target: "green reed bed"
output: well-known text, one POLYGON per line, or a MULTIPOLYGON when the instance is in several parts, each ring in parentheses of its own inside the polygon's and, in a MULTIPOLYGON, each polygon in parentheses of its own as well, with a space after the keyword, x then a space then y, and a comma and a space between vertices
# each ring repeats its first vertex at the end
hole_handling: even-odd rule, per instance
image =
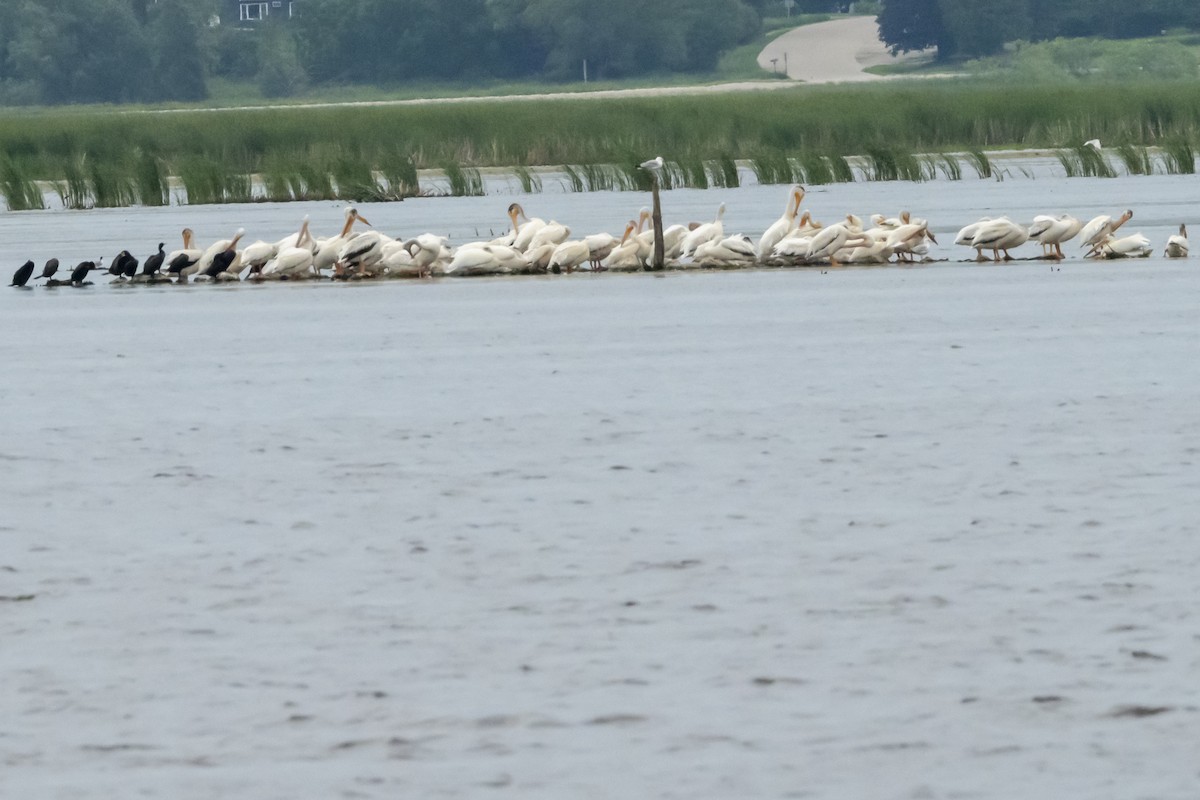
POLYGON ((45 207, 43 194, 37 183, 24 174, 10 159, 5 158, 0 161, 0 192, 5 198, 9 210, 16 211, 41 209, 45 207))
MULTIPOLYGON (((1172 144, 1196 141, 1200 131, 1200 87, 1187 83, 1030 87, 969 82, 935 83, 923 81, 872 86, 801 87, 773 92, 634 99, 508 100, 437 105, 201 111, 162 113, 55 110, 7 114, 0 121, 0 147, 19 176, 61 184, 70 207, 113 202, 132 193, 140 203, 162 204, 166 174, 180 177, 188 188, 189 202, 228 202, 247 196, 246 176, 261 175, 257 199, 315 199, 348 194, 374 198, 419 194, 418 169, 446 169, 451 193, 474 193, 483 187, 469 170, 560 165, 616 165, 616 172, 595 167, 566 180, 580 192, 605 186, 645 188, 647 177, 634 172, 633 164, 659 153, 679 167, 663 177, 664 187, 731 185, 738 177, 734 159, 749 159, 760 183, 832 182, 854 179, 847 157, 867 155, 864 178, 926 180, 938 172, 952 178, 958 173, 947 162, 914 156, 963 149, 980 177, 996 177, 982 150, 1001 147, 1073 148, 1090 138, 1163 148, 1169 170, 1194 171, 1195 154, 1172 144), (95 172, 78 169, 82 153, 95 172), (353 163, 352 175, 339 165, 353 163)), ((1070 168, 1104 175, 1103 168, 1075 152, 1070 168)))

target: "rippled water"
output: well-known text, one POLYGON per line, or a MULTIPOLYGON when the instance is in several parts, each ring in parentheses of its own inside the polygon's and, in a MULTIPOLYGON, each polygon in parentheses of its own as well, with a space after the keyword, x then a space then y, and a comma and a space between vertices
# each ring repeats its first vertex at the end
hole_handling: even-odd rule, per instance
MULTIPOLYGON (((1049 264, 571 276, 375 284, 1 291, 4 424, 0 447, 0 672, 0 787, 11 797, 775 797, 1192 797, 1200 774, 1194 758, 1200 649, 1195 582, 1200 279, 1194 262, 1140 261, 1049 264)), ((984 214, 1137 212, 1129 226, 1160 243, 1192 210, 1194 178, 849 185, 812 191, 808 203, 819 217, 910 208, 948 233, 984 214)), ((206 240, 244 224, 252 237, 282 235, 304 212, 331 229, 341 210, 315 204, 0 215, 3 263, 113 253, 137 240, 152 245, 188 223, 206 240)), ((501 225, 508 196, 367 206, 365 214, 389 233, 436 230, 462 239, 501 225)), ((726 200, 728 229, 756 233, 783 211, 784 187, 666 194, 667 218, 696 218, 726 200)), ((642 202, 635 194, 530 197, 527 210, 583 228, 614 228, 642 202)))

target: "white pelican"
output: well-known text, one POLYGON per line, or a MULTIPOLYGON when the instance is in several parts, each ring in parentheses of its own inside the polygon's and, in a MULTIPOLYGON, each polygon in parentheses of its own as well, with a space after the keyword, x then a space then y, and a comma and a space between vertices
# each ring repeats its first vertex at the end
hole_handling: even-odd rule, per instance
POLYGON ((1104 258, 1148 257, 1153 250, 1150 240, 1140 233, 1124 237, 1118 239, 1110 233, 1098 247, 1099 252, 1104 258))
POLYGON ((377 231, 367 231, 352 237, 339 248, 335 265, 335 274, 340 276, 350 272, 360 275, 373 275, 375 266, 382 260, 385 246, 395 241, 377 231))
POLYGON ((195 273, 195 265, 203 255, 204 251, 194 247, 194 233, 189 227, 182 230, 183 247, 168 254, 165 260, 166 272, 175 273, 181 282, 186 282, 188 275, 195 273))
POLYGON ((789 193, 788 202, 783 216, 770 225, 760 239, 756 250, 757 258, 761 260, 770 256, 774 246, 788 234, 794 226, 805 191, 802 186, 795 185, 789 193))
POLYGON ((512 203, 508 208, 508 213, 513 225, 514 237, 512 247, 523 252, 529 248, 533 238, 542 228, 546 226, 546 222, 539 218, 528 218, 525 214, 523 207, 517 203, 512 203), (524 219, 524 224, 518 221, 524 219))
POLYGON ((404 248, 409 252, 413 265, 419 269, 419 277, 429 277, 432 273, 433 265, 442 258, 443 251, 446 245, 446 239, 426 233, 404 242, 404 248))
POLYGON ((862 232, 863 239, 869 240, 871 244, 863 244, 856 247, 843 259, 846 263, 874 263, 879 264, 888 262, 894 252, 887 244, 886 239, 877 239, 868 232, 862 232))
MULTIPOLYGON (((973 241, 976 234, 981 226, 992 221, 991 217, 984 217, 979 220, 964 227, 957 234, 954 242, 956 245, 973 246, 973 241)), ((985 260, 982 254, 982 248, 977 248, 977 254, 976 260, 981 261, 985 260)))
POLYGON ((681 250, 681 257, 686 257, 692 255, 697 247, 704 242, 718 240, 724 237, 723 218, 726 208, 725 204, 721 202, 716 216, 713 222, 701 224, 685 236, 681 250))
POLYGON ((314 243, 306 223, 301 227, 301 233, 295 245, 280 248, 275 257, 262 268, 260 274, 263 278, 288 279, 298 278, 312 272, 314 265, 314 243))
POLYGON ((1035 217, 1029 229, 1029 237, 1039 242, 1043 247, 1043 255, 1061 259, 1065 257, 1061 248, 1061 244, 1077 236, 1083 226, 1083 222, 1068 214, 1064 214, 1057 217, 1042 215, 1035 217), (1052 254, 1047 248, 1054 248, 1052 254))
POLYGON ((906 222, 890 231, 884 241, 886 245, 902 260, 912 260, 912 255, 924 255, 929 251, 925 245, 927 240, 937 244, 936 238, 928 228, 928 222, 924 220, 906 221, 912 218, 906 212, 902 212, 902 217, 906 222))
POLYGON ((583 264, 589 261, 591 252, 587 242, 583 240, 561 242, 555 249, 551 255, 548 266, 550 270, 556 273, 563 271, 570 273, 583 264))
POLYGON ((1090 247, 1094 251, 1089 255, 1095 255, 1099 244, 1132 218, 1133 214, 1132 210, 1128 210, 1114 221, 1110 215, 1099 215, 1088 222, 1080 231, 1081 247, 1090 247))
POLYGON ((479 247, 459 248, 445 271, 445 275, 464 276, 510 273, 524 262, 522 254, 514 248, 503 245, 486 244, 479 247))
POLYGON ((841 266, 836 258, 837 252, 847 247, 869 246, 874 241, 862 233, 855 233, 844 223, 839 222, 828 226, 815 233, 812 237, 805 259, 810 263, 829 262, 831 266, 841 266))
POLYGON ((642 261, 640 257, 640 251, 641 243, 636 234, 637 222, 630 220, 627 224, 624 234, 620 242, 601 263, 601 267, 606 270, 621 271, 636 271, 642 268, 642 261))
POLYGON ((994 261, 1000 262, 999 251, 1004 250, 1006 260, 1012 258, 1008 250, 1025 243, 1029 237, 1027 229, 1003 217, 999 219, 980 225, 970 245, 982 253, 983 248, 993 250, 994 261))
POLYGON ((367 225, 372 225, 369 221, 359 213, 355 207, 351 206, 345 210, 345 220, 343 228, 337 236, 315 240, 317 247, 314 257, 314 269, 319 272, 334 266, 338 259, 338 253, 342 246, 353 237, 352 230, 355 223, 359 221, 367 225))
POLYGON ((589 248, 589 261, 593 270, 598 271, 603 269, 602 262, 612 251, 620 241, 610 233, 599 233, 586 236, 583 240, 589 248))
POLYGON ((530 271, 536 273, 544 273, 548 271, 550 258, 557 247, 557 245, 547 243, 525 251, 524 255, 529 267, 530 271))
POLYGON ((544 244, 561 244, 569 238, 571 231, 569 227, 551 219, 531 237, 527 249, 544 244))
POLYGON ((699 265, 709 267, 727 267, 744 266, 753 264, 756 258, 756 251, 753 241, 748 237, 736 235, 717 240, 711 240, 701 243, 696 249, 693 255, 693 260, 699 265))
POLYGON ((210 245, 202 254, 200 258, 190 269, 190 274, 204 275, 212 264, 215 256, 219 253, 229 250, 231 246, 235 249, 237 244, 245 233, 245 228, 238 228, 233 238, 228 240, 220 240, 210 245))
POLYGON ((1189 244, 1185 225, 1181 224, 1179 228, 1179 233, 1169 237, 1164 254, 1167 258, 1186 258, 1189 254, 1189 244))

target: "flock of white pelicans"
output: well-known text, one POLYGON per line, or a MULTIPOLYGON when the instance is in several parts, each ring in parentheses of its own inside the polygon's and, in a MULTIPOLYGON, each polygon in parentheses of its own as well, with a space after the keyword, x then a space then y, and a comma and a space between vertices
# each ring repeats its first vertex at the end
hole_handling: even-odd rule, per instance
MULTIPOLYGON (((528 216, 518 203, 508 207, 511 230, 499 238, 452 246, 446 238, 426 233, 411 239, 393 239, 376 230, 356 230, 356 224, 371 225, 354 207, 347 208, 341 233, 328 239, 313 236, 307 216, 296 232, 275 242, 259 241, 241 247, 244 229, 203 249, 195 246, 192 230, 183 230, 183 247, 167 254, 163 245, 142 266, 125 250, 105 270, 123 282, 350 279, 511 274, 588 271, 641 271, 651 263, 655 242, 648 209, 629 221, 620 237, 604 232, 573 239, 569 226, 528 216)), ((823 225, 802 209, 805 189, 795 185, 789 192, 785 212, 756 240, 740 234, 725 235, 722 203, 713 221, 665 227, 662 234, 665 265, 669 268, 733 268, 755 266, 858 265, 924 261, 936 240, 926 221, 903 212, 895 219, 873 214, 868 225, 853 213, 832 224, 823 225)), ((1039 258, 1062 259, 1062 244, 1077 238, 1089 258, 1147 257, 1153 251, 1150 241, 1141 234, 1118 236, 1118 232, 1134 215, 1128 211, 1116 217, 1098 216, 1086 223, 1069 215, 1035 217, 1031 225, 1021 225, 1005 217, 981 219, 961 229, 954 243, 974 249, 976 261, 1011 259, 1011 250, 1034 241, 1043 247, 1039 258)), ((70 281, 57 281, 49 264, 43 273, 49 285, 82 284, 90 269, 104 269, 86 261, 74 270, 70 281)), ((1186 229, 1181 224, 1179 234, 1170 237, 1164 254, 1169 257, 1188 256, 1186 229)), ((30 261, 14 277, 14 285, 26 285, 34 267, 30 261)))

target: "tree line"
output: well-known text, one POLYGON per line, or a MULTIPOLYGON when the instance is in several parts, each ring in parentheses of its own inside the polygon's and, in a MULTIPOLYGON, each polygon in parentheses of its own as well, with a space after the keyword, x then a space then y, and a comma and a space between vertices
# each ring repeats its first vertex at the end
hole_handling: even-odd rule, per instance
POLYGON ((1116 39, 1154 36, 1170 31, 1200 29, 1200 3, 1194 0, 1003 0, 884 0, 878 19, 881 39, 896 53, 936 47, 939 60, 982 57, 998 53, 1008 41, 1041 41, 1063 38, 1093 37, 1116 39))
POLYGON ((201 100, 213 79, 257 83, 267 96, 288 96, 310 85, 368 84, 385 86, 424 81, 472 81, 482 79, 532 79, 556 81, 581 78, 585 59, 590 79, 604 79, 676 72, 712 71, 722 53, 761 34, 763 14, 779 11, 775 0, 563 0, 297 0, 294 19, 275 17, 252 26, 213 22, 233 5, 222 0, 3 0, 0 4, 0 104, 114 103, 201 100))

